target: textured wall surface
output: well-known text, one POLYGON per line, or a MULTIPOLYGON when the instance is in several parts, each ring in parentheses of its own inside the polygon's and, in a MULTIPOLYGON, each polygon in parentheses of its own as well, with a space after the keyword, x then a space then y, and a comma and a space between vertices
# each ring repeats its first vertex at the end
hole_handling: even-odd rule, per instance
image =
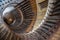
POLYGON ((36 0, 37 8, 37 17, 36 22, 33 29, 35 30, 36 29, 40 26, 39 25, 43 19, 45 15, 47 8, 47 7, 42 9, 42 11, 39 4, 40 3, 46 0, 36 0))

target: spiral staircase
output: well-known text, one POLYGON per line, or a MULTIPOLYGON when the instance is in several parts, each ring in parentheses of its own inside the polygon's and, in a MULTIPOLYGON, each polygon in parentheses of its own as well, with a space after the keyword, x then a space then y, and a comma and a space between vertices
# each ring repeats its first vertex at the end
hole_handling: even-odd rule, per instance
POLYGON ((60 0, 0 0, 0 40, 60 40, 60 0), (38 4, 43 3, 44 2, 47 1, 48 3, 48 5, 46 4, 48 6, 42 9, 39 7, 42 6, 38 4))

